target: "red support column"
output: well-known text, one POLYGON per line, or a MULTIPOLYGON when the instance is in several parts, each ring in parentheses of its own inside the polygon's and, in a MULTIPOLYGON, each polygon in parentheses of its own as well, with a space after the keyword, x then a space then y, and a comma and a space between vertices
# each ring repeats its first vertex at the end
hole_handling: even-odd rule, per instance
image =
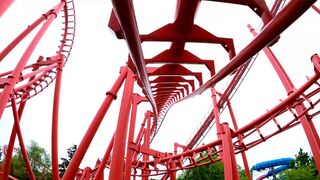
MULTIPOLYGON (((302 126, 304 130, 313 154, 316 166, 318 170, 319 172, 320 170, 320 141, 319 136, 314 125, 312 121, 308 116, 304 115, 299 118, 302 126)), ((282 66, 279 61, 269 47, 265 47, 263 50, 274 68, 280 79, 286 90, 288 94, 288 95, 295 91, 295 88, 291 80, 282 66)), ((296 105, 294 108, 298 115, 303 113, 305 107, 302 103, 301 105, 296 105)), ((256 36, 257 34, 253 28, 249 25, 248 26, 248 27, 253 35, 256 36)))
POLYGON ((121 69, 121 72, 118 78, 109 92, 107 92, 106 97, 99 109, 97 113, 92 121, 81 142, 79 145, 77 150, 74 155, 63 177, 63 179, 69 180, 74 178, 78 168, 85 154, 101 123, 113 100, 116 99, 116 95, 127 75, 128 68, 126 67, 125 67, 121 69))
POLYGON ((320 9, 314 5, 310 6, 320 15, 320 9))
MULTIPOLYGON (((149 149, 150 147, 150 138, 151 132, 150 134, 151 126, 151 111, 147 111, 147 128, 146 126, 144 133, 145 131, 144 136, 144 142, 143 147, 149 149)), ((149 178, 149 171, 147 170, 142 170, 142 174, 147 176, 143 176, 142 179, 143 180, 148 180, 149 178)), ((147 154, 143 154, 143 160, 144 162, 149 161, 149 155, 147 154)), ((148 168, 147 166, 146 168, 148 168)))
POLYGON ((0 96, 0 120, 6 106, 11 93, 16 83, 17 82, 21 72, 27 63, 32 54, 32 53, 40 41, 46 31, 52 23, 56 16, 61 10, 65 4, 65 1, 61 1, 51 13, 48 18, 47 20, 37 33, 25 51, 15 68, 10 76, 10 80, 8 84, 4 88, 0 96))
POLYGON ((52 168, 52 176, 53 180, 59 180, 59 168, 58 163, 59 165, 58 152, 58 129, 59 111, 60 91, 61 87, 62 71, 64 63, 64 57, 62 54, 58 63, 56 80, 55 87, 54 97, 53 104, 52 123, 52 137, 51 146, 52 168))
MULTIPOLYGON (((216 95, 217 97, 216 90, 213 88, 211 88, 211 91, 213 103, 214 112, 216 123, 217 136, 219 140, 221 137, 221 124, 219 114, 219 108, 217 104, 217 99, 216 95)), ((219 145, 219 150, 223 149, 222 148, 222 145, 219 145)), ((220 153, 219 156, 222 157, 223 155, 223 153, 220 153)))
MULTIPOLYGON (((12 158, 13 148, 14 150, 14 145, 16 137, 17 130, 16 125, 17 124, 14 124, 12 130, 9 141, 7 149, 7 153, 4 160, 3 172, 4 172, 3 176, 5 180, 8 177, 10 168, 10 163, 12 158)), ((21 117, 26 103, 26 101, 22 101, 19 107, 18 113, 19 121, 21 121, 21 117)))
POLYGON ((83 172, 81 178, 80 176, 80 180, 90 180, 90 173, 91 169, 88 167, 86 167, 83 172))
POLYGON ((120 110, 119 115, 117 127, 115 134, 114 140, 113 155, 112 157, 110 170, 109 179, 116 180, 122 180, 123 178, 124 166, 124 157, 126 145, 127 136, 128 124, 128 120, 132 103, 133 88, 134 82, 134 75, 129 69, 128 71, 124 88, 120 110))
POLYGON ((105 167, 109 160, 111 152, 113 147, 114 141, 114 135, 113 135, 108 146, 103 158, 99 166, 94 179, 97 180, 104 179, 101 177, 104 177, 104 171, 105 167))
POLYGON ((170 162, 169 167, 170 165, 170 169, 174 170, 173 171, 169 172, 170 180, 176 180, 176 171, 174 169, 176 168, 176 166, 174 162, 170 162))
MULTIPOLYGON (((30 162, 28 158, 27 150, 26 150, 22 134, 20 126, 20 120, 19 115, 17 111, 15 99, 12 97, 11 99, 13 115, 14 117, 14 123, 15 129, 17 133, 21 150, 21 152, 23 156, 27 173, 29 178, 33 180, 37 179, 36 178, 32 170, 32 168, 30 162)), ((7 174, 5 174, 3 178, 5 179, 8 178, 7 174)))
POLYGON ((23 39, 37 27, 44 21, 46 20, 46 16, 47 17, 50 15, 51 11, 48 12, 44 14, 31 24, 22 32, 9 44, 4 48, 0 54, 0 62, 18 45, 23 39))
POLYGON ((200 94, 206 90, 214 86, 221 80, 233 72, 242 65, 248 61, 257 53, 275 39, 287 28, 296 20, 310 8, 316 0, 303 1, 299 0, 291 0, 262 30, 252 41, 233 58, 229 63, 213 76, 205 83, 186 97, 184 99, 193 97, 200 94))
POLYGON ((223 123, 222 125, 221 123, 222 129, 222 136, 223 154, 224 172, 224 179, 227 180, 239 180, 239 178, 236 161, 235 156, 234 149, 232 141, 231 132, 228 124, 227 123, 223 123))
MULTIPOLYGON (((137 106, 142 100, 142 96, 141 98, 138 94, 134 94, 133 96, 132 103, 131 117, 129 130, 128 143, 126 159, 125 172, 124 179, 126 180, 130 180, 132 164, 132 159, 134 152, 130 147, 129 147, 131 143, 134 143, 135 126, 136 122, 137 106)), ((147 117, 147 114, 144 115, 147 117)))
POLYGON ((0 4, 0 18, 10 6, 14 1, 15 0, 2 0, 0 4))
MULTIPOLYGON (((248 163, 248 162, 245 151, 242 151, 241 154, 244 165, 244 168, 247 176, 249 180, 253 180, 252 179, 250 172, 250 169, 248 163)), ((234 113, 229 99, 227 99, 227 104, 230 114, 235 131, 236 129, 237 131, 238 127, 234 113)), ((239 135, 238 137, 240 144, 243 144, 243 140, 242 135, 239 135)))

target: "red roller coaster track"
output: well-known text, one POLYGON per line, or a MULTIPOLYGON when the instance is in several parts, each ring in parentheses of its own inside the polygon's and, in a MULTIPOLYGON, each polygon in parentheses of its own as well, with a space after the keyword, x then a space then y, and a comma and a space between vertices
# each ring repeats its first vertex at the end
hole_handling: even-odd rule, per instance
MULTIPOLYGON (((68 60, 74 43, 76 24, 75 8, 72 0, 62 0, 32 23, 0 52, 0 62, 5 61, 7 56, 31 33, 35 31, 35 35, 12 71, 0 72, 0 119, 6 109, 12 109, 14 125, 9 139, 5 158, 0 174, 1 179, 14 179, 9 173, 16 135, 18 138, 28 174, 30 179, 35 179, 24 143, 24 136, 21 130, 20 122, 27 100, 37 95, 54 81, 54 93, 52 117, 51 153, 52 159, 52 179, 125 179, 138 178, 145 179, 156 176, 162 179, 175 179, 178 171, 197 167, 220 161, 224 164, 225 180, 239 179, 236 159, 236 155, 240 154, 248 177, 252 180, 246 153, 252 148, 283 132, 301 124, 310 146, 318 171, 320 171, 320 139, 313 119, 319 114, 320 70, 320 58, 316 53, 310 54, 314 72, 301 86, 295 87, 291 77, 270 48, 283 40, 281 34, 309 9, 320 15, 320 10, 314 4, 317 0, 292 0, 288 2, 281 0, 274 0, 270 9, 264 0, 212 0, 208 3, 249 7, 246 11, 252 11, 254 15, 261 19, 263 25, 259 33, 248 24, 249 30, 254 38, 240 52, 236 52, 234 39, 229 37, 221 37, 214 34, 212 29, 207 29, 195 23, 196 14, 202 1, 196 0, 177 0, 174 20, 147 34, 140 34, 137 19, 133 2, 129 0, 112 0, 112 10, 108 25, 118 39, 122 39, 127 43, 129 54, 127 62, 120 70, 120 74, 109 91, 85 133, 63 177, 59 177, 58 166, 58 141, 59 103, 63 68, 68 60), (260 51, 265 54, 288 95, 271 109, 243 125, 239 126, 234 112, 232 98, 260 51), (161 149, 152 149, 151 145, 171 108, 178 103, 201 94, 207 90, 211 91, 213 107, 193 136, 185 145, 174 143, 174 152, 165 152, 161 149), (117 125, 104 155, 93 168, 87 167, 81 170, 80 165, 100 126, 111 104, 115 99, 121 99, 117 125), (62 31, 58 49, 54 55, 47 57, 40 56, 32 62, 31 55, 51 24, 58 17, 62 17, 62 31), (201 58, 186 47, 188 43, 199 43, 219 46, 229 59, 223 67, 217 68, 214 60, 201 58), (145 50, 141 45, 147 42, 168 42, 171 46, 151 58, 145 58, 145 50), (141 126, 136 124, 138 109, 141 102, 150 104, 151 109, 146 110, 141 126), (203 138, 214 124, 218 136, 210 142, 199 146, 203 138), (228 76, 232 78, 221 93, 216 86, 228 76), (221 119, 221 113, 224 109, 228 110, 231 121, 230 125, 221 119), (269 125, 277 127, 266 132, 262 130, 269 125), (203 152, 219 158, 215 159, 210 156, 203 156, 203 152), (104 177, 104 170, 109 172, 108 177, 104 177), (194 66, 206 67, 195 70, 194 66), (122 95, 117 95, 122 86, 122 95), (204 74, 211 74, 208 79, 204 74)), ((0 17, 5 13, 14 0, 3 0, 0 5, 0 17)))

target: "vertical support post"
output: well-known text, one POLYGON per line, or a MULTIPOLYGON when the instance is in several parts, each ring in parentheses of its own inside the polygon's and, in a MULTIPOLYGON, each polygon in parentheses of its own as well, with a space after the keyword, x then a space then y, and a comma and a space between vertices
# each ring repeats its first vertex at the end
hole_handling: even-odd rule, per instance
MULTIPOLYGON (((97 175, 97 171, 96 173, 96 174, 95 174, 93 179, 96 180, 104 180, 104 176, 103 171, 102 172, 98 178, 97 175)), ((103 165, 102 165, 100 160, 98 158, 96 162, 95 168, 99 168, 105 166, 103 165)), ((104 171, 104 168, 102 168, 103 169, 104 171)))
POLYGON ((110 91, 106 93, 106 97, 99 109, 97 113, 92 121, 81 142, 79 145, 77 150, 74 155, 63 177, 63 179, 69 180, 74 178, 78 168, 85 154, 101 123, 112 102, 112 101, 116 99, 116 95, 127 75, 128 69, 128 67, 123 67, 125 68, 121 68, 121 72, 118 78, 110 91))
POLYGON ((90 173, 91 169, 88 167, 86 167, 83 172, 82 177, 81 175, 80 180, 90 180, 90 173))
MULTIPOLYGON (((211 91, 213 103, 214 112, 216 123, 217 136, 219 140, 221 137, 221 124, 219 114, 219 108, 217 103, 217 99, 216 95, 217 97, 216 90, 213 88, 211 88, 211 91)), ((223 149, 222 148, 222 145, 219 145, 219 150, 223 149)), ((222 157, 223 155, 223 153, 219 153, 219 156, 222 157)))
POLYGON ((61 11, 66 2, 65 1, 61 1, 51 13, 48 18, 47 20, 39 30, 23 54, 21 58, 17 64, 10 77, 10 81, 7 86, 5 86, 0 96, 0 120, 9 98, 14 88, 14 87, 18 80, 23 69, 27 63, 32 54, 32 53, 40 41, 46 31, 52 23, 55 18, 56 18, 56 14, 61 11))
POLYGON ((61 86, 62 72, 64 61, 64 55, 62 55, 60 56, 60 60, 58 63, 56 80, 55 85, 54 97, 53 102, 52 122, 52 136, 51 146, 52 170, 52 176, 53 180, 59 180, 59 168, 58 163, 59 165, 58 158, 58 130, 59 112, 60 92, 61 86))
POLYGON ((236 161, 235 156, 234 149, 232 141, 231 132, 228 123, 223 123, 221 124, 222 128, 222 136, 223 154, 224 172, 224 179, 227 180, 239 180, 239 178, 236 161))
POLYGON ((169 167, 170 165, 170 169, 174 170, 170 172, 169 171, 170 180, 176 180, 176 171, 173 169, 176 169, 176 166, 174 162, 170 162, 169 167))
POLYGON ((123 178, 124 162, 124 158, 127 136, 128 124, 128 120, 132 103, 133 88, 134 82, 134 75, 129 69, 128 71, 124 88, 122 99, 117 126, 114 139, 113 155, 112 157, 110 170, 109 179, 116 180, 122 180, 123 178))
MULTIPOLYGON (((145 124, 147 120, 147 115, 145 112, 145 116, 141 124, 141 126, 136 138, 135 143, 136 145, 140 145, 144 134, 145 124)), ((138 155, 138 153, 134 153, 133 155, 133 159, 136 159, 138 155)))
POLYGON ((109 160, 110 154, 113 147, 114 141, 114 135, 113 135, 108 146, 103 158, 100 164, 94 179, 97 180, 103 179, 104 174, 103 174, 105 167, 105 166, 109 160))
MULTIPOLYGON (((244 166, 245 171, 247 176, 249 180, 253 180, 252 179, 250 172, 250 169, 248 163, 248 162, 245 151, 242 151, 241 154, 244 166)), ((236 129, 237 131, 238 127, 234 113, 229 99, 227 99, 227 104, 230 114, 234 128, 235 131, 236 129)), ((240 144, 243 144, 243 139, 242 135, 239 135, 238 137, 240 144)))
MULTIPOLYGON (((23 156, 28 176, 30 179, 34 180, 36 179, 34 174, 32 170, 32 168, 30 162, 28 158, 27 150, 26 150, 22 134, 20 126, 20 119, 17 111, 16 104, 14 97, 11 97, 12 108, 14 119, 15 129, 17 133, 19 141, 20 146, 21 148, 21 152, 23 156)), ((8 177, 4 177, 4 179, 6 178, 8 177)))
POLYGON ((135 126, 136 122, 137 106, 140 101, 140 97, 138 94, 134 94, 132 100, 132 107, 130 121, 129 134, 128 139, 128 143, 125 166, 125 172, 124 179, 126 180, 130 180, 132 164, 133 150, 129 147, 131 143, 135 143, 134 142, 135 126))
MULTIPOLYGON (((319 172, 320 172, 320 141, 319 136, 313 123, 311 119, 305 115, 304 115, 299 118, 307 138, 312 151, 316 166, 319 172)), ((278 75, 282 83, 288 94, 289 94, 295 91, 295 88, 291 80, 282 66, 279 61, 269 47, 265 47, 263 50, 268 58, 273 67, 278 75)), ((305 108, 304 104, 299 104, 294 107, 294 108, 297 113, 298 114, 302 114, 305 108)), ((248 27, 253 35, 256 36, 257 34, 253 28, 249 25, 248 26, 248 27)), ((311 57, 315 59, 315 56, 311 57)))
MULTIPOLYGON (((7 150, 7 155, 5 157, 4 162, 3 175, 3 179, 7 179, 9 174, 10 166, 10 164, 12 157, 13 150, 17 132, 16 124, 14 124, 12 129, 8 145, 7 150)), ((21 117, 26 103, 26 101, 22 101, 19 107, 18 113, 19 121, 19 122, 21 121, 21 117)))
MULTIPOLYGON (((147 128, 146 126, 144 133, 145 131, 144 136, 144 142, 143 147, 147 149, 150 149, 150 138, 151 132, 150 134, 151 128, 151 112, 149 111, 148 110, 146 114, 147 116, 147 128)), ((149 161, 149 155, 147 154, 143 154, 143 160, 144 162, 149 161)), ((142 174, 145 175, 149 175, 149 171, 147 170, 142 170, 142 174)), ((143 175, 142 180, 148 180, 148 177, 150 176, 144 176, 143 175)), ((146 168, 148 168, 147 166, 146 168)))
MULTIPOLYGON (((10 137, 9 144, 7 149, 7 153, 6 157, 4 161, 4 173, 3 177, 6 178, 7 178, 9 172, 11 159, 15 141, 17 131, 16 130, 16 126, 14 123, 10 137)), ((19 123, 20 123, 23 111, 27 101, 24 99, 27 99, 27 97, 24 97, 22 101, 20 103, 19 110, 18 108, 18 113, 19 123)), ((34 76, 29 79, 29 82, 35 79, 35 76, 34 76)), ((34 71, 38 69, 38 67, 34 67, 33 70, 34 71)), ((1 58, 0 60, 1 62, 1 58)))

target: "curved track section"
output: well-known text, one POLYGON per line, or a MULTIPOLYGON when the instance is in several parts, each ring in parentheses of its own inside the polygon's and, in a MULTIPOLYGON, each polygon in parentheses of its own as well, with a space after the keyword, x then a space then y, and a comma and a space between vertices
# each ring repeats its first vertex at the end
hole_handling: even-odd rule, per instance
MULTIPOLYGON (((29 43, 20 59, 18 60, 14 69, 6 72, 1 72, 0 77, 0 119, 6 107, 11 107, 13 111, 14 126, 8 143, 7 154, 4 161, 4 165, 1 173, 2 179, 6 179, 11 176, 8 175, 10 167, 10 163, 11 159, 16 135, 18 136, 19 142, 26 166, 27 171, 30 179, 35 179, 24 144, 23 137, 20 127, 20 121, 24 107, 25 107, 27 100, 37 95, 50 85, 56 79, 53 116, 52 137, 52 157, 53 166, 52 170, 54 179, 58 177, 58 163, 57 148, 58 144, 57 139, 57 112, 62 70, 70 55, 74 41, 75 33, 75 13, 74 4, 72 0, 60 1, 52 8, 43 14, 23 31, 10 43, 0 52, 0 61, 2 64, 9 60, 5 59, 16 47, 22 41, 31 33, 37 29, 38 29, 30 43, 29 43), (61 39, 57 39, 59 46, 55 54, 49 57, 40 56, 36 59, 30 59, 34 50, 49 28, 53 21, 57 20, 57 17, 62 18, 61 23, 61 39)), ((4 13, 5 9, 9 7, 7 4, 1 4, 5 7, 1 7, 4 13)))
MULTIPOLYGON (((3 105, 6 98, 9 103, 5 106, 10 106, 10 103, 8 99, 5 95, 8 90, 9 93, 13 92, 12 96, 13 95, 17 102, 24 101, 36 95, 41 92, 53 82, 56 76, 58 64, 62 58, 66 62, 68 59, 73 45, 75 33, 75 14, 73 1, 68 1, 65 6, 60 7, 60 9, 52 9, 45 13, 38 19, 33 23, 15 39, 1 52, 0 57, 0 61, 5 61, 5 57, 30 33, 37 27, 51 19, 54 19, 59 13, 61 10, 63 14, 62 19, 62 25, 61 39, 59 40, 60 44, 57 50, 56 55, 49 57, 43 57, 41 56, 33 62, 28 60, 26 56, 25 56, 19 61, 27 59, 23 67, 15 67, 19 70, 13 70, 6 72, 2 72, 0 75, 1 83, 0 85, 2 90, 1 95, 1 101, 3 105), (10 80, 13 76, 13 73, 20 74, 17 78, 16 76, 14 83, 10 80), (15 86, 8 86, 11 84, 15 84, 15 86)), ((26 54, 33 50, 30 43, 29 49, 25 51, 25 55, 26 54)), ((0 109, 3 111, 3 108, 0 109)))

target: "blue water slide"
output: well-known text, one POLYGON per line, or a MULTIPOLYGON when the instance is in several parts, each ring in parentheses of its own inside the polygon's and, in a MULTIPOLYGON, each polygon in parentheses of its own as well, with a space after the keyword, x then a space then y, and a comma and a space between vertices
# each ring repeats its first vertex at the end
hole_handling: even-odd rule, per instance
POLYGON ((289 165, 289 163, 294 159, 292 158, 281 158, 279 159, 271 160, 259 163, 258 163, 251 168, 253 170, 259 171, 267 168, 272 168, 277 166, 288 165, 289 165))

